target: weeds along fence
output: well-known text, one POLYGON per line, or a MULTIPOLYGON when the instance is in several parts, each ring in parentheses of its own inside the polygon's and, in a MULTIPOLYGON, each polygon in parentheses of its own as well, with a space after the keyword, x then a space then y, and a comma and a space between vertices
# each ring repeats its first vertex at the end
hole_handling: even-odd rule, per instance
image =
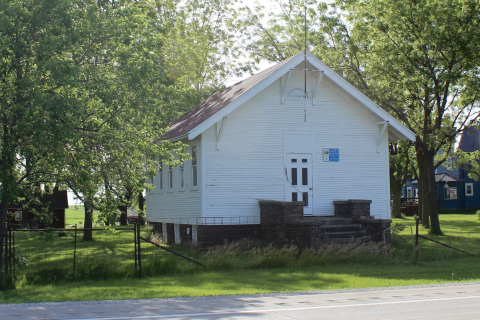
POLYGON ((7 233, 10 239, 8 245, 11 249, 4 255, 8 258, 4 260, 3 271, 18 282, 27 284, 60 280, 119 278, 138 275, 141 267, 139 255, 140 247, 139 236, 148 237, 148 228, 135 225, 130 227, 79 229, 75 228, 57 229, 22 229, 12 230, 10 227, 7 233), (83 239, 84 231, 90 231, 93 239, 89 240, 83 239))
POLYGON ((341 231, 336 235, 321 229, 317 231, 326 233, 316 238, 306 233, 302 225, 263 225, 252 220, 230 219, 206 219, 152 221, 146 226, 131 225, 124 228, 92 228, 93 241, 83 240, 84 229, 73 228, 40 230, 9 230, 4 241, 4 263, 0 268, 1 276, 20 284, 49 283, 60 280, 67 281, 159 275, 166 274, 184 274, 200 270, 243 269, 317 266, 322 264, 359 262, 378 263, 383 261, 408 262, 414 257, 418 262, 455 259, 473 256, 480 257, 480 234, 473 228, 467 230, 463 228, 461 233, 431 238, 434 242, 415 232, 415 225, 410 232, 410 226, 403 230, 398 225, 391 229, 391 245, 384 242, 385 236, 376 242, 364 235, 348 238, 334 238, 341 235, 345 237, 346 231, 341 231), (306 245, 312 243, 313 239, 321 240, 321 245, 306 245), (465 254, 450 247, 469 253, 465 254))
POLYGON ((467 256, 476 257, 480 257, 480 237, 479 230, 464 228, 458 233, 450 231, 444 236, 423 235, 419 233, 419 227, 420 221, 417 217, 414 233, 414 242, 416 250, 414 259, 417 261, 427 261, 446 260, 460 258, 467 256))

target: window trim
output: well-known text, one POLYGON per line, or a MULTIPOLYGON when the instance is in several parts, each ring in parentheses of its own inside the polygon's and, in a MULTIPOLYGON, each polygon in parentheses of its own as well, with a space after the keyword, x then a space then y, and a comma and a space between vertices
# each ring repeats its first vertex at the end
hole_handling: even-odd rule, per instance
POLYGON ((183 161, 181 161, 179 167, 179 190, 185 190, 185 165, 183 161))
POLYGON ((163 162, 161 161, 159 161, 158 179, 158 192, 163 192, 163 162))
POLYGON ((191 163, 191 177, 190 188, 193 189, 198 189, 198 153, 197 146, 191 146, 191 158, 192 156, 191 163))
POLYGON ((455 198, 453 198, 451 197, 452 193, 449 192, 447 188, 444 188, 444 199, 447 200, 457 200, 458 198, 458 192, 457 187, 450 187, 450 189, 455 190, 455 198), (447 194, 449 195, 447 198, 447 194))
POLYGON ((174 188, 173 179, 173 169, 174 169, 172 165, 169 166, 168 177, 168 189, 169 191, 173 191, 174 190, 173 186, 174 188))
POLYGON ((474 195, 473 184, 474 183, 465 183, 465 195, 468 196, 472 196, 474 195), (467 190, 468 190, 467 187, 470 187, 471 188, 471 192, 469 194, 467 190))

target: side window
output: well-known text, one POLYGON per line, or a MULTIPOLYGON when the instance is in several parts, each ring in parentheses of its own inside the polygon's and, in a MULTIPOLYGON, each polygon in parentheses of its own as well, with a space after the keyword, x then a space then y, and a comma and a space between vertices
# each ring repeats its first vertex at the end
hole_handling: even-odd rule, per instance
POLYGON ((192 146, 191 156, 192 158, 192 187, 197 187, 198 185, 198 178, 197 159, 197 148, 196 146, 192 146))
POLYGON ((457 188, 451 188, 447 186, 444 190, 445 194, 444 193, 445 199, 446 200, 452 200, 457 199, 457 188))
POLYGON ((173 166, 170 165, 169 168, 168 177, 168 181, 169 189, 172 190, 173 190, 173 166))
POLYGON ((185 185, 184 165, 184 162, 182 161, 180 162, 179 171, 179 183, 180 189, 184 189, 185 185))
POLYGON ((159 179, 158 186, 158 190, 161 191, 163 190, 163 164, 161 160, 159 163, 159 175, 158 173, 159 179))
POLYGON ((465 183, 465 195, 467 196, 471 196, 475 195, 473 193, 473 183, 465 183))

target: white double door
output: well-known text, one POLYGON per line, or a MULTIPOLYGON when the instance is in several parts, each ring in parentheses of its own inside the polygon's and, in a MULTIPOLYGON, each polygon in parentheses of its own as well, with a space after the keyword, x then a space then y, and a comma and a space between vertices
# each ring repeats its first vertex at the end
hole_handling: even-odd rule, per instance
POLYGON ((286 177, 285 192, 285 201, 304 201, 304 214, 309 215, 313 214, 313 188, 312 155, 304 153, 291 153, 286 155, 286 164, 285 173, 286 177))

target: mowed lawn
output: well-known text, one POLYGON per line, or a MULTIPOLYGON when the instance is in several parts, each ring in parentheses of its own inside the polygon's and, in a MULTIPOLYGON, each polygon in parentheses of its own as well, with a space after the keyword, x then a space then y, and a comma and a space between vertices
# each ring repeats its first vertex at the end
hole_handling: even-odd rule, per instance
POLYGON ((84 222, 85 213, 84 208, 83 206, 69 206, 69 208, 65 210, 65 224, 67 228, 72 225, 77 225, 77 227, 83 226, 84 222))
MULTIPOLYGON (((390 254, 380 250, 371 260, 338 259, 338 255, 330 262, 324 259, 317 265, 291 262, 281 267, 265 267, 257 266, 251 270, 238 265, 228 268, 215 268, 215 262, 211 260, 208 269, 197 268, 191 272, 180 269, 169 274, 138 278, 130 276, 116 279, 105 279, 68 281, 55 281, 49 284, 19 285, 17 290, 0 292, 0 303, 42 302, 49 301, 71 301, 117 299, 161 298, 184 296, 199 296, 265 293, 376 287, 381 287, 480 280, 478 245, 480 237, 480 222, 476 215, 440 215, 442 229, 446 235, 431 237, 477 255, 473 257, 466 255, 425 240, 420 240, 418 263, 412 263, 413 255, 410 228, 404 228, 400 233, 400 237, 394 235, 394 245, 390 254)), ((414 229, 415 221, 411 218, 394 220, 395 224, 409 225, 414 229)), ((428 236, 428 231, 420 227, 420 234, 428 236)), ((118 248, 103 248, 109 252, 118 248)), ((90 250, 92 254, 101 249, 90 250)))

